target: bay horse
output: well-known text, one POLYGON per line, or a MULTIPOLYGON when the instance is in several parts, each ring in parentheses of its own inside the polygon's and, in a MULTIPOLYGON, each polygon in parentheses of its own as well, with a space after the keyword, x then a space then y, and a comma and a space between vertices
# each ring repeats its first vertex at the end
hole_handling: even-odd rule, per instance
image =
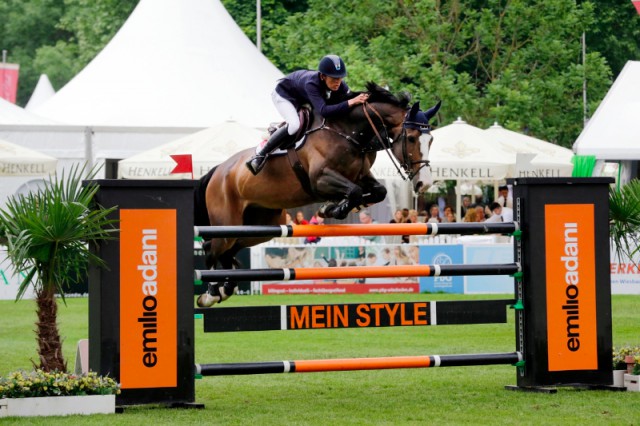
MULTIPOLYGON (((389 148, 409 178, 413 178, 429 162, 422 159, 420 148, 420 135, 430 131, 429 121, 439 109, 440 103, 425 112, 420 111, 417 101, 410 109, 410 98, 407 94, 395 95, 371 82, 366 85, 369 96, 368 103, 352 107, 348 115, 337 119, 324 119, 316 114, 301 148, 293 152, 298 161, 297 166, 285 155, 269 157, 263 171, 254 176, 244 164, 254 153, 254 148, 240 151, 214 168, 197 183, 195 198, 195 225, 280 225, 285 223, 286 210, 324 201, 321 212, 324 217, 344 219, 353 209, 383 201, 387 189, 373 177, 370 170, 375 160, 377 150, 389 148)), ((236 266, 235 256, 239 250, 265 242, 271 238, 236 239, 232 238, 215 238, 205 243, 207 268, 218 267, 230 269, 236 266)), ((197 303, 204 308, 225 300, 233 294, 238 283, 226 282, 222 283, 210 283, 206 292, 199 296, 197 303)))

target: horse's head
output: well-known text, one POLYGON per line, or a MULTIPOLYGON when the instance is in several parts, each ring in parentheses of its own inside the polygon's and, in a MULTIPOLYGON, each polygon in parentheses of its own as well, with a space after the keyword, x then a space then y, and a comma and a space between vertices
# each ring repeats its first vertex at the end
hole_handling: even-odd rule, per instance
MULTIPOLYGON (((407 176, 408 181, 413 179, 420 171, 424 167, 428 165, 428 161, 421 151, 421 136, 428 135, 428 147, 432 140, 430 135, 431 127, 429 122, 440 108, 441 101, 427 111, 420 111, 419 101, 415 103, 408 109, 409 99, 408 95, 403 95, 399 98, 392 95, 387 91, 370 82, 367 86, 370 96, 369 101, 374 110, 379 110, 384 124, 386 136, 377 135, 376 137, 388 137, 391 141, 391 149, 407 176)), ((382 145, 387 145, 385 141, 381 141, 382 145)))

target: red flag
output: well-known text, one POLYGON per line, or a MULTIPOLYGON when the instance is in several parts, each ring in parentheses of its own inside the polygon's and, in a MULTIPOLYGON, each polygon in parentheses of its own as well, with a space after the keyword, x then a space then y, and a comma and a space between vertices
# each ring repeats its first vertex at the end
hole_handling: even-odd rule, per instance
POLYGON ((4 63, 0 63, 0 98, 3 98, 8 101, 15 104, 18 84, 19 70, 19 64, 4 63))
POLYGON ((636 9, 638 14, 640 14, 640 0, 632 0, 632 2, 636 9))
POLYGON ((177 163, 175 167, 171 172, 171 174, 180 173, 191 173, 193 179, 193 173, 192 154, 183 154, 181 155, 170 155, 171 158, 177 163))

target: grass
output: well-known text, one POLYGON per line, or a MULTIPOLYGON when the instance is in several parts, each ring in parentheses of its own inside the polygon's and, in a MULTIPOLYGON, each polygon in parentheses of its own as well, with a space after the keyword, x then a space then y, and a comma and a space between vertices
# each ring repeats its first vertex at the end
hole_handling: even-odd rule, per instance
MULTIPOLYGON (((258 425, 388 425, 437 424, 441 425, 488 424, 514 425, 563 424, 600 424, 629 425, 638 423, 638 392, 591 391, 563 388, 553 395, 505 391, 503 386, 516 383, 515 368, 510 366, 488 366, 421 370, 393 370, 381 371, 224 377, 211 377, 196 381, 196 401, 205 404, 205 410, 173 410, 152 406, 127 408, 123 414, 0 420, 0 425, 74 425, 80 422, 87 425, 193 424, 258 425)), ((241 361, 259 361, 374 356, 504 352, 513 351, 515 346, 513 316, 510 312, 508 324, 371 329, 322 330, 282 332, 203 334, 201 320, 196 320, 196 363, 241 361)), ((0 301, 0 374, 4 375, 14 370, 32 368, 31 360, 36 357, 34 305, 32 301, 0 301)), ((480 296, 415 295, 343 295, 338 296, 237 296, 224 303, 235 305, 326 303, 350 303, 364 301, 437 300, 487 298, 480 296)), ((640 296, 616 296, 613 300, 613 345, 638 344, 640 337, 640 296)), ((60 305, 59 313, 61 333, 64 338, 64 354, 73 368, 76 341, 87 336, 87 298, 67 299, 68 306, 60 305)))

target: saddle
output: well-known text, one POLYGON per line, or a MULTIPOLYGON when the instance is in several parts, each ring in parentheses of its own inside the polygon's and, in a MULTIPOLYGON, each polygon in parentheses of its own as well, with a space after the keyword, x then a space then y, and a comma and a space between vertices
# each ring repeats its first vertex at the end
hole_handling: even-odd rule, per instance
MULTIPOLYGON (((271 153, 270 156, 278 156, 285 155, 290 148, 297 150, 303 147, 306 137, 306 133, 310 128, 313 121, 313 113, 310 106, 304 105, 298 112, 300 123, 300 127, 296 134, 292 136, 290 140, 271 153)), ((282 122, 275 126, 270 126, 268 129, 269 137, 277 130, 286 124, 286 122, 282 122)))

